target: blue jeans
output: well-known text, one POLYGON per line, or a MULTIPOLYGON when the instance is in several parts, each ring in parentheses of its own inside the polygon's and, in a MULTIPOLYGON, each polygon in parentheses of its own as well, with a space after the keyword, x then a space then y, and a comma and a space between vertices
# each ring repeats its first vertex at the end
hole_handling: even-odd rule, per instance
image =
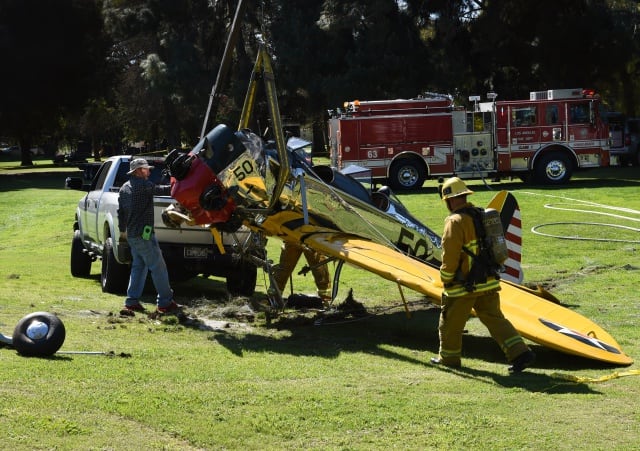
POLYGON ((150 239, 146 240, 141 237, 126 237, 131 250, 132 259, 130 279, 127 291, 126 305, 132 305, 138 303, 144 289, 147 274, 150 270, 153 283, 157 293, 157 305, 160 307, 166 307, 173 299, 173 292, 170 286, 167 268, 156 237, 153 234, 150 239))

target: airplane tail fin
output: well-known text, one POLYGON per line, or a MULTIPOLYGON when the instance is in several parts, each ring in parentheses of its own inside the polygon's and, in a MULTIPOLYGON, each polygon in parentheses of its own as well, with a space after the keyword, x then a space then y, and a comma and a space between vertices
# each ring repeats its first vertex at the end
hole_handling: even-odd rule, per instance
POLYGON ((510 193, 503 190, 496 194, 486 207, 496 209, 500 214, 504 235, 507 242, 508 254, 508 258, 505 264, 505 272, 500 276, 505 280, 521 285, 523 278, 523 271, 521 265, 522 232, 521 227, 521 218, 519 206, 514 196, 510 193))

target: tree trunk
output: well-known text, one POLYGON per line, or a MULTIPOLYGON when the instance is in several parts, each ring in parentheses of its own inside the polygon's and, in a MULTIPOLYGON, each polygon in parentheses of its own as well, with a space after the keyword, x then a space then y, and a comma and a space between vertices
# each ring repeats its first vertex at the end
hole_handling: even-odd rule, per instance
POLYGON ((32 145, 31 138, 21 137, 19 141, 21 149, 21 166, 33 166, 32 156, 30 150, 32 145))
POLYGON ((101 161, 100 150, 98 146, 98 141, 95 133, 93 133, 91 139, 92 154, 95 162, 97 162, 101 161))

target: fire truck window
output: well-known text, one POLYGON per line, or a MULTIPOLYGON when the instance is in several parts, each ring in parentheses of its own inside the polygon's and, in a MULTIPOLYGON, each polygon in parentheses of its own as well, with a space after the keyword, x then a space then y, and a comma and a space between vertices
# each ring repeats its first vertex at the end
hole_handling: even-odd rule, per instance
POLYGON ((554 105, 547 105, 546 110, 546 124, 549 125, 557 124, 558 122, 558 105, 552 104, 554 105))
POLYGON ((517 127, 521 127, 532 126, 537 124, 536 115, 536 110, 535 106, 528 106, 530 107, 516 108, 512 109, 512 120, 513 124, 517 127))
POLYGON ((640 132, 640 122, 637 120, 630 120, 627 122, 629 134, 630 133, 632 133, 636 134, 640 132))
POLYGON ((570 123, 589 123, 589 107, 587 103, 581 104, 575 104, 570 106, 570 123))

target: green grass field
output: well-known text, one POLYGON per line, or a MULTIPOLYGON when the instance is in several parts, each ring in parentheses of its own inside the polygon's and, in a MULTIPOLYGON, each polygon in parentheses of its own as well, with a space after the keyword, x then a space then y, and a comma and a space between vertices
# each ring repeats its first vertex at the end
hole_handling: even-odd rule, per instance
MULTIPOLYGON (((59 353, 50 358, 25 358, 8 348, 0 348, 0 449, 416 449, 557 449, 622 450, 639 449, 639 377, 614 377, 603 382, 571 382, 562 377, 602 378, 638 368, 615 367, 532 345, 539 358, 534 368, 516 376, 509 376, 501 352, 476 319, 470 319, 464 341, 463 370, 453 371, 431 366, 427 360, 437 352, 438 309, 429 307, 418 294, 407 293, 413 316, 407 319, 396 286, 352 267, 342 270, 339 298, 353 288, 355 298, 377 314, 359 321, 315 326, 298 312, 288 312, 267 325, 264 314, 256 312, 252 322, 224 316, 226 312, 249 311, 247 300, 226 298, 223 280, 198 278, 175 286, 176 298, 203 321, 188 325, 141 316, 121 318, 118 313, 124 298, 100 292, 98 261, 87 279, 74 279, 68 269, 74 209, 82 193, 62 189, 68 167, 51 172, 45 161, 28 171, 0 161, 0 332, 10 336, 20 317, 35 311, 56 312, 65 324, 67 336, 61 352, 89 351, 103 354, 59 353)), ((636 168, 611 168, 577 174, 569 185, 560 188, 536 187, 516 182, 489 183, 491 190, 510 189, 519 201, 523 219, 523 262, 525 282, 547 286, 565 305, 595 321, 613 335, 628 355, 640 359, 640 272, 640 171, 636 168), (562 239, 531 233, 535 225, 540 232, 566 237, 562 239)), ((440 233, 447 212, 437 196, 436 182, 430 180, 420 191, 399 196, 417 218, 440 233)), ((473 181, 473 202, 485 205, 494 194, 480 181, 473 181)), ((313 293, 312 277, 295 276, 296 292, 313 293)), ((270 239, 269 256, 277 259, 278 241, 270 239)), ((255 302, 266 293, 261 272, 255 302)))

